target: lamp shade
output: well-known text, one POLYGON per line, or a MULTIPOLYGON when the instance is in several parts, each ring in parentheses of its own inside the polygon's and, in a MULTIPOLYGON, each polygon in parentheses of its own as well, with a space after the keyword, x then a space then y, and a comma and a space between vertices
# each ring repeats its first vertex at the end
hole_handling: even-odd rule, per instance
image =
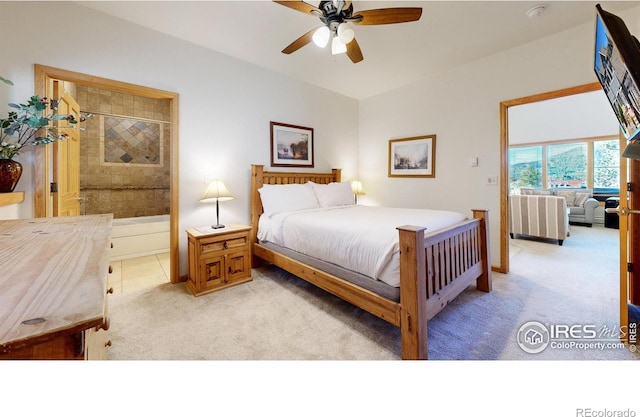
POLYGON ((208 185, 206 192, 200 197, 200 202, 212 202, 225 201, 232 200, 234 197, 225 185, 222 180, 212 180, 208 185))
POLYGON ((347 44, 351 42, 354 38, 354 32, 352 28, 346 23, 342 23, 338 26, 337 33, 338 37, 341 42, 346 45, 347 44))
POLYGON ((357 181, 352 181, 351 184, 352 191, 354 195, 366 195, 366 194, 361 183, 362 182, 355 180, 357 181))
POLYGON ((326 47, 328 43, 330 38, 331 32, 328 27, 323 26, 316 30, 312 36, 312 39, 315 45, 322 48, 326 47))
POLYGON ((332 54, 334 55, 344 53, 347 51, 346 44, 342 43, 339 38, 338 36, 334 36, 332 40, 332 54))

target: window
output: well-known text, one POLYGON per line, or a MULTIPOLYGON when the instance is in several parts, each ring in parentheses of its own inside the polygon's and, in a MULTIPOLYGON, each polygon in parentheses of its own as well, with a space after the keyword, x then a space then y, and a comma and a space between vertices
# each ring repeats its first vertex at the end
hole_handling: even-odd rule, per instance
POLYGON ((619 139, 610 137, 606 139, 601 138, 588 140, 557 142, 547 142, 539 144, 514 145, 509 148, 509 159, 510 193, 518 193, 520 188, 560 188, 564 187, 577 188, 592 188, 595 194, 617 194, 619 190, 619 139))
POLYGON ((619 159, 619 140, 611 140, 609 141, 602 141, 594 142, 594 178, 593 182, 594 186, 594 190, 598 190, 607 193, 619 192, 619 180, 620 176, 619 159))
POLYGON ((512 193, 523 187, 538 188, 542 188, 542 146, 531 146, 527 147, 514 147, 509 149, 510 173, 510 187, 512 193))
POLYGON ((587 188, 587 143, 567 143, 565 144, 555 144, 546 146, 547 154, 547 188, 563 187, 578 188, 587 188))

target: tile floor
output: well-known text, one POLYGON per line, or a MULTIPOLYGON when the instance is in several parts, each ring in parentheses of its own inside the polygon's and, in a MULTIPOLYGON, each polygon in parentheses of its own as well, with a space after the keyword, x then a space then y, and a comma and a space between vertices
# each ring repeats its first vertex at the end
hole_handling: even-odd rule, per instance
POLYGON ((108 279, 108 286, 113 288, 115 294, 119 294, 131 292, 143 289, 148 287, 170 282, 170 261, 169 252, 164 253, 118 261, 111 261, 110 264, 113 270, 108 279))

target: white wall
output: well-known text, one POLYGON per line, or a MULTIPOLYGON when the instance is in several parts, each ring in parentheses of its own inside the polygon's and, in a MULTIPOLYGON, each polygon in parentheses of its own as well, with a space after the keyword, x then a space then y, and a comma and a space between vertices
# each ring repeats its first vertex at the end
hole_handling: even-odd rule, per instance
POLYGON ((619 125, 603 90, 590 92, 521 105, 509 107, 508 111, 509 129, 509 145, 537 142, 553 141, 565 139, 575 139, 602 136, 617 135, 619 131, 619 125))
MULTIPOLYGON (((489 208, 490 214, 491 252, 493 265, 499 265, 499 224, 500 216, 499 187, 486 185, 487 177, 500 175, 500 131, 499 108, 500 102, 598 81, 593 71, 593 24, 589 24, 513 49, 429 78, 417 83, 360 102, 360 140, 359 169, 360 177, 368 194, 360 199, 364 203, 412 207, 426 207, 457 210, 468 213, 471 208, 489 208), (388 139, 437 134, 436 179, 387 178, 388 139), (478 156, 479 167, 470 167, 469 158, 478 156)), ((633 33, 640 33, 640 7, 621 15, 633 33)))
MULTIPOLYGON (((215 206, 197 203, 198 198, 205 190, 204 177, 211 176, 222 178, 237 199, 221 204, 221 223, 249 222, 250 164, 270 164, 270 142, 269 121, 275 121, 313 127, 315 135, 315 171, 325 171, 337 167, 343 168, 343 180, 355 178, 357 167, 358 127, 358 103, 354 100, 158 33, 71 3, 0 2, 0 38, 4 39, 0 64, 0 74, 14 82, 14 86, 0 85, 0 103, 23 101, 33 93, 33 67, 35 63, 178 93, 180 102, 179 149, 180 179, 180 230, 207 225, 215 221, 215 206)), ((16 189, 28 192, 25 203, 0 208, 0 219, 33 217, 31 155, 26 154, 20 158, 25 164, 25 173, 16 189)), ((186 233, 180 233, 181 274, 186 274, 186 233)))

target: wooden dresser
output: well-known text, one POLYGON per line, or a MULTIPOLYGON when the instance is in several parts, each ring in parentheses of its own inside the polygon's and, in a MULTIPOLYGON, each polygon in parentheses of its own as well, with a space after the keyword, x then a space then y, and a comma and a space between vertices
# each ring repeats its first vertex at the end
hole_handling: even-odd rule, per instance
POLYGON ((87 216, 6 220, 0 221, 0 359, 106 359, 108 345, 107 287, 112 214, 87 216))

